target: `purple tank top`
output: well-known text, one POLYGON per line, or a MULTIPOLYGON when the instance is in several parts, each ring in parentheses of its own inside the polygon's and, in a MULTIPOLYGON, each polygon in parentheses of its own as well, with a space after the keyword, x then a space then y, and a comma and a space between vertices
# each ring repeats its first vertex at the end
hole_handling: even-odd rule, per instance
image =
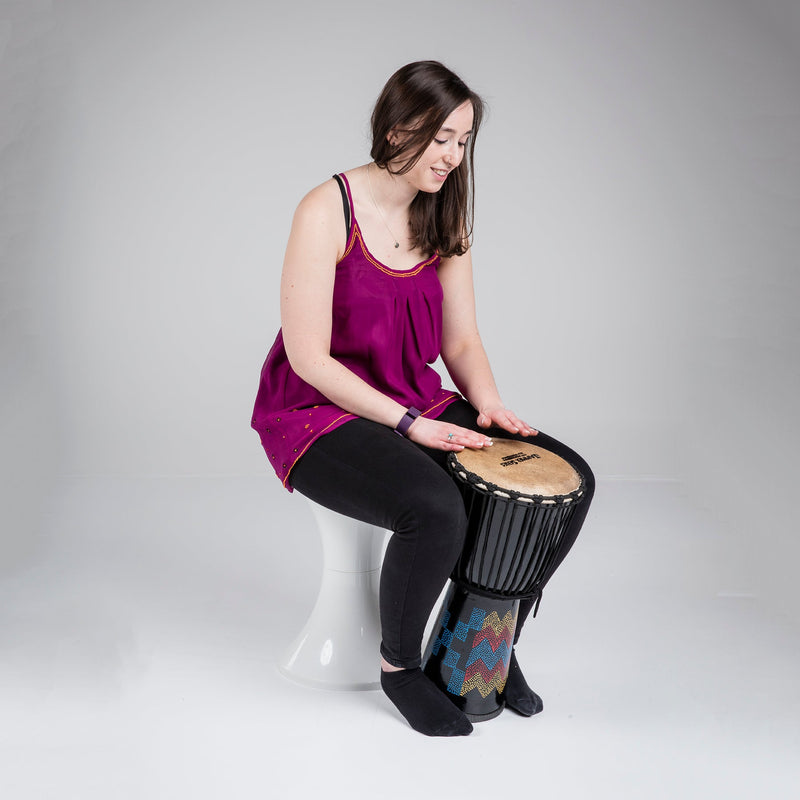
MULTIPOLYGON (((438 358, 441 346, 443 293, 436 270, 440 261, 438 253, 407 271, 394 270, 379 262, 367 249, 354 214, 352 197, 347 179, 341 175, 347 191, 351 225, 345 253, 336 266, 333 299, 331 355, 376 389, 407 407, 416 406, 426 416, 436 418, 459 394, 442 389, 440 376, 430 365, 438 358)), ((289 478, 292 468, 317 438, 357 417, 335 405, 291 369, 280 330, 263 366, 251 425, 259 434, 270 463, 285 487, 291 491, 289 478)))

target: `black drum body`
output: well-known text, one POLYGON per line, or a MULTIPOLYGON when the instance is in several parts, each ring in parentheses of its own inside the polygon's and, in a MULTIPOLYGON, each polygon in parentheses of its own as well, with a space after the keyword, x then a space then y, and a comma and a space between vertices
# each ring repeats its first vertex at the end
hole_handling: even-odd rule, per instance
POLYGON ((468 528, 465 546, 454 573, 455 579, 477 590, 488 593, 493 596, 521 598, 538 594, 540 584, 559 551, 561 540, 577 504, 574 498, 568 498, 566 502, 560 499, 517 496, 496 487, 490 488, 484 483, 476 485, 457 475, 457 480, 463 496, 468 519, 468 528))
MULTIPOLYGON (((473 722, 487 720, 501 713, 520 599, 540 597, 542 585, 559 556, 565 531, 583 494, 583 480, 571 467, 570 479, 562 484, 566 493, 539 495, 532 484, 530 493, 521 492, 519 481, 513 481, 515 488, 503 487, 463 467, 454 453, 450 455, 449 466, 462 494, 468 519, 467 537, 462 554, 456 566, 423 660, 425 672, 473 722)), ((546 452, 525 443, 513 442, 512 453, 496 455, 502 468, 533 457, 532 451, 546 452)), ((561 460, 552 453, 549 458, 561 460)))

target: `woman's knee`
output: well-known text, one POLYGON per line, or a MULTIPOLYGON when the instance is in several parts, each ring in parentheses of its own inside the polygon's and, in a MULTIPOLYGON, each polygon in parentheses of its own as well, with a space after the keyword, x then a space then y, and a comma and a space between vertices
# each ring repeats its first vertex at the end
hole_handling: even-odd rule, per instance
POLYGON ((404 497, 403 509, 395 529, 400 535, 416 533, 420 536, 423 547, 443 547, 460 551, 466 535, 467 520, 462 497, 456 485, 449 476, 443 476, 445 480, 436 480, 418 486, 404 497))

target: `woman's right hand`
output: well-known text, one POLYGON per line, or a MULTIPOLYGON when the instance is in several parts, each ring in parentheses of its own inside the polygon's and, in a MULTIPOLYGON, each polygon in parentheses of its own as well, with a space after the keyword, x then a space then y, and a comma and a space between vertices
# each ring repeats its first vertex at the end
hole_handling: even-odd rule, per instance
POLYGON ((419 416, 412 423, 407 433, 408 438, 414 442, 429 448, 447 451, 462 451, 465 447, 477 449, 492 445, 492 439, 484 434, 446 422, 419 416))

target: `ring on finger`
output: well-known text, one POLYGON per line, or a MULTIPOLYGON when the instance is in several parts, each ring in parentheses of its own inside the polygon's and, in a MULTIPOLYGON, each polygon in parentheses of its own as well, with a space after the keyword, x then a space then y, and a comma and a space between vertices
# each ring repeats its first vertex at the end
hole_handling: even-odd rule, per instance
POLYGON ((454 437, 454 433, 450 432, 449 434, 448 432, 448 441, 452 441, 453 437, 454 437))

